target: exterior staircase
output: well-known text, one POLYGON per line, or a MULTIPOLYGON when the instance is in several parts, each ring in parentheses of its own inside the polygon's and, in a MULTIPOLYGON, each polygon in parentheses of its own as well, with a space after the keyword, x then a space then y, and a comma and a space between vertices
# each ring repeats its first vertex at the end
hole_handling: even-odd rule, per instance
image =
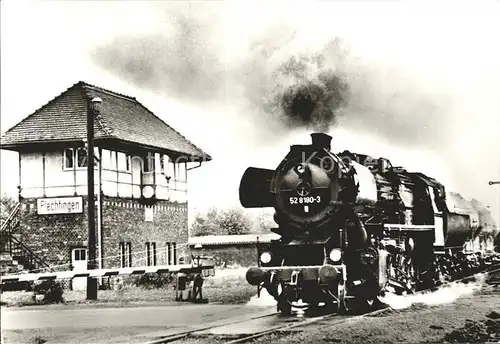
POLYGON ((2 225, 0 229, 0 274, 18 273, 22 271, 39 272, 45 270, 51 270, 49 265, 20 240, 20 233, 18 232, 20 227, 20 205, 18 202, 7 219, 2 225))

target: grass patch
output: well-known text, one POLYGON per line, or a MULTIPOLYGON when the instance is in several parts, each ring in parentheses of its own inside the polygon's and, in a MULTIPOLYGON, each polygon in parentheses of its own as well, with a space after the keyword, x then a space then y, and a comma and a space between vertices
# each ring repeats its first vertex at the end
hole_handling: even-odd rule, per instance
POLYGON ((13 307, 17 307, 36 304, 33 298, 33 292, 17 291, 9 291, 7 292, 2 292, 1 297, 1 302, 2 306, 13 307))
POLYGON ((228 269, 216 271, 216 275, 212 277, 205 279, 204 285, 203 296, 209 299, 210 302, 218 302, 232 304, 236 304, 245 303, 249 301, 251 297, 257 294, 257 288, 248 284, 245 277, 246 269, 228 269))
MULTIPOLYGON (((175 302, 175 290, 173 285, 168 285, 162 288, 141 287, 132 285, 126 285, 120 290, 98 290, 98 301, 90 301, 86 300, 86 291, 80 291, 64 290, 63 297, 66 304, 94 304, 98 303, 107 304, 115 303, 120 304, 158 302, 175 302)), ((225 269, 216 271, 216 275, 205 279, 203 287, 203 297, 209 299, 209 302, 215 302, 227 304, 239 304, 248 302, 252 296, 256 295, 256 287, 250 285, 246 282, 245 275, 246 269, 225 269)), ((1 294, 2 306, 12 307, 29 306, 40 304, 40 300, 36 301, 33 298, 33 292, 15 291, 10 292, 4 292, 1 294)))

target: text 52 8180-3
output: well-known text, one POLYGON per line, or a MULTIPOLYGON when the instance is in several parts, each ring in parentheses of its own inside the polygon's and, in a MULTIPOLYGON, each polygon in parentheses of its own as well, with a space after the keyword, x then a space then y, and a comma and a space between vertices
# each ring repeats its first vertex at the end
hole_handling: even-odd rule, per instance
POLYGON ((319 196, 309 196, 307 197, 290 197, 289 199, 289 203, 292 204, 317 204, 321 203, 321 197, 319 196))

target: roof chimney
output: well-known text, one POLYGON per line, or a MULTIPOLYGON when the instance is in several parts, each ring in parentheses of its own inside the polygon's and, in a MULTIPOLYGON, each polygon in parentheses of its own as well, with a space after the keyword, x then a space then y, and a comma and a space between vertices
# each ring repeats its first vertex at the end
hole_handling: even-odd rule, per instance
POLYGON ((311 134, 312 142, 312 146, 318 149, 323 149, 331 150, 331 143, 332 137, 326 134, 322 133, 313 133, 311 134))

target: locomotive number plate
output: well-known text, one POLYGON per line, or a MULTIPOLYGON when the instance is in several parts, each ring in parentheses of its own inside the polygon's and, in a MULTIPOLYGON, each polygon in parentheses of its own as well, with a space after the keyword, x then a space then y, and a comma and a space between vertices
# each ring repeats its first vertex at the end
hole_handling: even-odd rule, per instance
POLYGON ((317 204, 321 203, 321 196, 311 196, 307 197, 290 197, 289 199, 289 203, 292 204, 317 204))

